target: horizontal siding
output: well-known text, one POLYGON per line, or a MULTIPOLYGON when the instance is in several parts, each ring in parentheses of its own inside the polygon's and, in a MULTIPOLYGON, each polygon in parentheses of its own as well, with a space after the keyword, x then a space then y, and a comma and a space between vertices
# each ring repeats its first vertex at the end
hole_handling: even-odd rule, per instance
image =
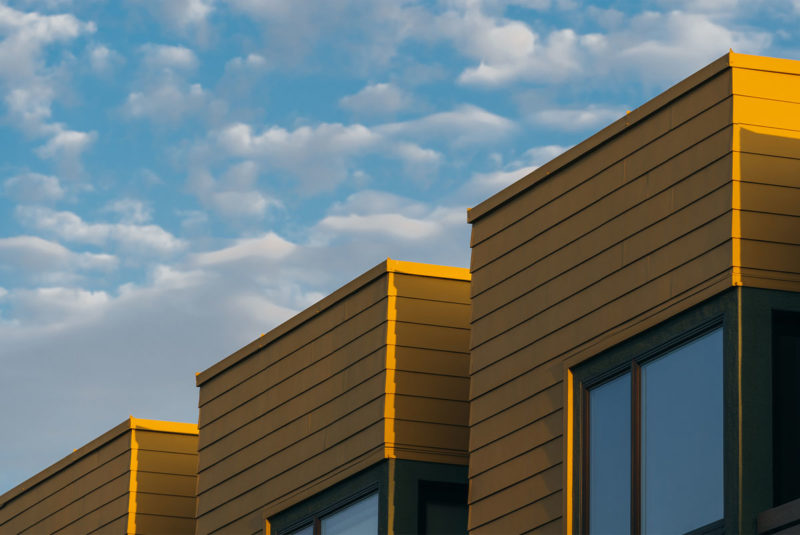
POLYGON ((411 460, 467 464, 469 428, 469 380, 468 373, 471 305, 469 281, 448 280, 400 274, 394 274, 391 280, 397 294, 393 301, 395 321, 389 323, 390 337, 401 347, 393 346, 387 365, 392 383, 387 386, 387 425, 390 430, 387 440, 387 456, 411 460), (408 355, 411 346, 424 353, 429 361, 441 360, 436 366, 426 362, 416 367, 408 355))
POLYGON ((762 97, 765 93, 765 87, 769 88, 769 98, 791 102, 800 102, 800 76, 796 75, 771 71, 757 70, 742 68, 737 68, 732 71, 734 94, 755 97, 762 97))
MULTIPOLYGON (((37 503, 54 494, 109 462, 130 451, 130 435, 125 433, 105 444, 100 448, 75 461, 56 473, 26 490, 0 508, 0 528, 4 528, 9 519, 30 508, 35 507, 37 503)), ((119 474, 114 473, 112 477, 103 480, 107 481, 119 474)), ((126 457, 128 463, 130 458, 126 457)))
POLYGON ((86 495, 77 500, 45 517, 38 522, 20 531, 20 533, 40 534, 45 533, 55 533, 61 530, 66 530, 73 533, 83 532, 84 530, 71 527, 77 525, 86 526, 86 531, 90 531, 106 522, 127 514, 130 483, 130 475, 126 473, 112 480, 105 482, 86 495))
POLYGON ((128 516, 126 515, 113 520, 88 533, 91 534, 123 534, 127 533, 128 525, 128 516))
POLYGON ((626 332, 627 337, 647 325, 646 318, 694 303, 692 296, 731 278, 733 253, 732 228, 734 109, 729 70, 663 107, 584 156, 563 167, 473 223, 472 286, 473 297, 470 384, 470 530, 474 533, 511 533, 559 531, 562 518, 564 359, 626 332))
MULTIPOLYGON (((0 526, 0 532, 7 532, 14 533, 22 531, 27 527, 32 525, 74 503, 83 503, 92 499, 88 495, 104 484, 122 477, 127 478, 130 468, 130 451, 123 453, 76 479, 70 482, 43 499, 25 509, 19 510, 15 516, 8 515, 5 522, 0 526)), ((5 513, 5 509, 0 509, 0 511, 5 513)))
POLYGON ((45 530, 34 530, 30 532, 33 534, 48 533, 66 535, 70 535, 94 532, 98 527, 103 526, 98 532, 105 532, 105 526, 123 517, 127 516, 127 511, 129 500, 127 493, 125 495, 112 499, 111 498, 102 506, 96 509, 90 511, 86 511, 73 522, 55 531, 45 530))
POLYGON ((143 449, 154 451, 161 451, 196 455, 198 446, 198 437, 196 434, 192 435, 135 429, 134 436, 136 447, 143 449))
POLYGON ((473 501, 479 501, 501 491, 507 487, 514 485, 562 462, 562 456, 563 440, 560 436, 495 466, 492 472, 473 477, 471 481, 471 494, 473 501))
POLYGON ((195 526, 193 518, 183 518, 171 516, 163 516, 140 513, 136 515, 135 533, 140 534, 156 535, 160 534, 189 535, 193 535, 195 526))
POLYGON ((347 440, 322 450, 319 454, 288 470, 278 471, 274 477, 250 489, 231 488, 228 496, 222 497, 225 501, 215 508, 202 514, 197 520, 197 533, 229 532, 234 530, 227 526, 240 521, 257 529, 262 523, 262 509, 272 501, 276 501, 291 493, 295 493, 295 499, 299 501, 296 491, 305 487, 309 488, 308 496, 314 493, 314 483, 363 458, 370 458, 377 444, 382 457, 384 430, 384 421, 380 421, 351 436, 347 440))
POLYGON ((196 492, 197 478, 196 474, 186 475, 167 473, 144 472, 140 470, 136 474, 136 484, 138 492, 159 493, 178 496, 195 497, 196 492))
MULTIPOLYGON (((738 206, 735 214, 738 221, 738 272, 742 285, 793 291, 800 291, 800 167, 800 132, 775 127, 774 114, 799 112, 800 105, 786 102, 774 103, 762 98, 736 98, 736 120, 746 124, 736 126, 736 140, 739 187, 738 206), (769 112, 777 106, 779 111, 769 112)), ((753 83, 769 83, 784 99, 797 101, 797 96, 786 94, 788 88, 795 87, 800 77, 770 73, 758 74, 746 73, 742 75, 743 84, 753 78, 753 83)), ((781 123, 777 125, 798 129, 796 124, 781 123)))
POLYGON ((554 358, 568 350, 625 322, 634 311, 640 313, 691 288, 693 283, 700 283, 728 269, 732 259, 731 242, 718 232, 731 228, 728 218, 724 216, 692 233, 669 249, 632 265, 613 279, 606 279, 520 323, 518 315, 496 312, 498 322, 504 319, 513 327, 473 349, 471 396, 473 401, 488 391, 516 378, 541 362, 554 358), (498 368, 483 370, 492 364, 493 358, 495 362, 507 359, 513 360, 501 375, 498 368), (553 346, 555 342, 567 344, 561 346, 561 351, 541 353, 542 347, 553 346))
MULTIPOLYGON (((138 526, 140 520, 139 515, 152 515, 162 517, 175 517, 194 520, 195 512, 195 502, 194 497, 180 496, 176 496, 159 493, 153 493, 143 492, 137 489, 136 496, 136 522, 138 526)), ((167 532, 166 528, 161 532, 167 532)))
POLYGON ((275 362, 294 352, 386 297, 387 293, 387 276, 382 276, 367 284, 354 293, 315 315, 312 321, 304 322, 258 351, 237 363, 231 373, 221 373, 213 377, 213 381, 203 384, 199 394, 199 404, 202 408, 211 400, 268 367, 275 362))
MULTIPOLYGON (((562 464, 560 463, 480 500, 470 502, 470 528, 476 528, 502 517, 507 512, 514 511, 540 499, 545 498, 562 489, 562 464)), ((562 508, 559 502, 557 511, 554 506, 546 510, 548 517, 533 520, 529 526, 548 521, 562 514, 562 508)))
POLYGON ((728 97, 731 81, 731 73, 727 71, 711 79, 688 94, 674 101, 669 107, 659 110, 645 120, 637 122, 606 142, 600 147, 569 163, 568 167, 560 169, 552 175, 558 175, 559 180, 555 181, 548 177, 536 183, 534 187, 511 198, 501 209, 490 212, 480 218, 479 222, 472 227, 471 246, 475 246, 522 218, 537 210, 543 205, 568 192, 592 176, 610 167, 627 155, 662 135, 670 129, 683 123, 728 97), (535 196, 526 194, 533 190, 537 191, 535 196))
POLYGON ((173 533, 193 534, 196 509, 196 482, 198 450, 198 436, 134 429, 134 439, 136 460, 135 485, 135 512, 132 520, 134 532, 138 534, 173 533))
POLYGON ((399 297, 444 301, 470 305, 469 281, 448 279, 399 273, 394 273, 392 282, 396 293, 399 297))
POLYGON ((349 408, 326 426, 293 442, 284 441, 274 444, 268 441, 261 450, 247 449, 216 464, 200 474, 204 485, 200 513, 202 514, 228 499, 233 491, 243 492, 307 461, 329 447, 339 443, 368 426, 383 419, 383 401, 380 397, 356 408, 349 408))
POLYGON ((201 385, 197 532, 251 532, 259 529, 264 511, 291 496, 297 501, 310 493, 321 480, 383 447, 383 428, 386 350, 387 306, 387 276, 382 276, 334 304, 201 385))
MULTIPOLYGON (((63 525, 75 519, 71 517, 77 509, 91 510, 102 505, 106 501, 97 490, 113 481, 118 485, 120 480, 124 480, 124 493, 128 488, 128 475, 130 468, 130 434, 124 433, 98 449, 79 459, 26 491, 12 500, 0 509, 0 532, 19 533, 33 526, 39 526, 36 530, 40 532, 44 530, 41 526, 55 526, 53 530, 60 529, 60 521, 63 525)), ((120 511, 120 516, 127 511, 127 504, 125 509, 120 511)))
POLYGON ((542 529, 541 533, 557 535, 563 535, 564 531, 550 531, 549 526, 559 521, 561 517, 562 492, 558 491, 537 501, 515 510, 491 522, 470 530, 471 533, 490 535, 536 532, 537 529, 542 529))
POLYGON ((458 377, 469 377, 469 354, 464 352, 446 351, 423 348, 394 345, 396 370, 439 375, 446 375, 458 377))
MULTIPOLYGON (((629 184, 631 192, 612 200, 626 200, 618 213, 602 202, 593 205, 591 209, 565 216, 562 222, 550 229, 554 232, 539 233, 518 252, 508 254, 492 263, 481 284, 475 283, 473 300, 475 320, 480 318, 515 298, 561 276, 572 275, 571 269, 613 269, 613 265, 620 265, 622 251, 615 251, 614 247, 629 238, 626 252, 630 253, 630 246, 644 241, 636 236, 641 232, 649 230, 677 211, 694 204, 700 194, 713 192, 728 182, 731 164, 730 149, 732 129, 726 129, 705 142, 702 150, 696 153, 687 150, 685 162, 681 155, 663 168, 629 184), (703 154, 716 159, 711 162, 699 162, 698 157, 703 154), (611 255, 617 253, 620 257, 615 264, 611 255), (675 197, 675 187, 681 195, 675 197), (612 267, 606 267, 604 263, 611 263, 612 267)), ((681 228, 686 232, 692 228, 684 224, 681 228)), ((530 229, 534 235, 537 229, 530 229)))
MULTIPOLYGON (((212 424, 225 414, 225 422, 236 421, 229 413, 253 413, 253 406, 272 406, 275 399, 283 399, 292 393, 307 390, 308 386, 338 372, 351 362, 344 356, 354 352, 354 344, 357 351, 364 343, 363 336, 373 330, 381 332, 381 326, 386 320, 387 303, 385 299, 376 303, 297 350, 279 359, 275 358, 275 363, 250 378, 244 380, 234 389, 228 391, 201 407, 199 426, 203 431, 200 444, 203 448, 217 437, 212 424)), ((376 331, 367 343, 371 343, 364 351, 371 351, 385 344, 385 334, 382 342, 377 340, 382 333, 376 331)), ((357 352, 360 357, 364 352, 357 352)))
POLYGON ((263 519, 382 459, 388 450, 430 455, 429 460, 465 463, 468 438, 468 369, 470 298, 468 281, 391 271, 315 315, 305 313, 303 322, 244 358, 201 383, 197 533, 228 532, 255 533, 263 529, 263 519), (397 399, 386 399, 388 380, 397 399), (387 440, 387 429, 391 429, 391 440, 387 440))
MULTIPOLYGON (((585 189, 577 188, 571 192, 505 229, 491 239, 474 247, 472 253, 473 277, 482 268, 528 241, 537 234, 552 227, 565 215, 576 214, 575 230, 585 232, 594 227, 582 225, 580 221, 589 219, 594 222, 603 222, 602 216, 613 217, 627 209, 649 193, 648 183, 632 182, 639 188, 619 186, 647 174, 656 167, 705 140, 730 124, 732 99, 727 99, 705 112, 699 117, 654 142, 655 148, 645 147, 639 151, 622 159, 613 175, 602 174, 590 178, 585 189), (597 214, 598 210, 605 214, 597 214)), ((483 290, 485 282, 473 288, 473 295, 483 290)), ((703 158, 702 165, 714 161, 703 158)), ((664 175, 665 180, 671 180, 671 175, 664 175)), ((488 271, 498 271, 493 266, 488 271)), ((566 232, 562 237, 568 239, 566 232)))
POLYGON ((353 410, 374 400, 382 398, 385 378, 379 359, 366 357, 353 370, 353 381, 364 378, 361 382, 355 384, 345 392, 338 394, 337 378, 332 378, 327 385, 331 388, 319 389, 282 406, 281 410, 272 412, 209 446, 206 454, 201 457, 201 471, 200 490, 208 489, 222 479, 216 474, 235 473, 247 466, 251 462, 256 462, 268 455, 293 444, 308 434, 322 430, 353 410), (321 405, 315 394, 326 394, 321 405), (223 462, 230 463, 225 466, 216 466, 223 462))
POLYGON ((476 478, 492 468, 521 455, 561 435, 563 430, 563 411, 560 407, 553 412, 541 416, 505 435, 472 451, 470 455, 469 473, 471 478, 476 478))

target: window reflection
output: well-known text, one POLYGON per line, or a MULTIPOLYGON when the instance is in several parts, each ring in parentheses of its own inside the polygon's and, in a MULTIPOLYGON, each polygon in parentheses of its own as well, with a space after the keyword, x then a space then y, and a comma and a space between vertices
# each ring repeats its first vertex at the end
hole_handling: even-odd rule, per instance
POLYGON ((650 360, 631 362, 627 373, 588 390, 588 528, 591 535, 626 534, 633 530, 652 535, 681 534, 706 526, 724 518, 723 451, 723 344, 722 329, 717 329, 650 360))
POLYGON ((321 535, 375 535, 378 531, 378 494, 374 493, 362 499, 321 519, 321 535))
POLYGON ((621 535, 630 533, 630 492, 631 442, 630 429, 631 377, 629 372, 625 375, 594 388, 589 391, 590 414, 589 444, 591 461, 589 479, 590 492, 589 515, 590 532, 594 535, 621 535))
POLYGON ((642 524, 644 533, 657 534, 683 533, 723 518, 723 430, 722 331, 717 330, 642 366, 641 374, 642 392, 642 524))

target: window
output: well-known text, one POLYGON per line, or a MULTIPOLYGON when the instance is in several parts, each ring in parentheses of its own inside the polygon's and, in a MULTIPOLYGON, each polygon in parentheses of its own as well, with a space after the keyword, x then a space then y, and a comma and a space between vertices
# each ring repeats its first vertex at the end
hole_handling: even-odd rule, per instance
POLYGON ((376 535, 378 531, 378 493, 375 492, 328 513, 321 516, 316 516, 303 526, 285 533, 288 535, 376 535))
POLYGON ((420 481, 418 487, 418 524, 416 533, 420 535, 466 535, 468 531, 468 486, 463 484, 428 481, 420 481))
POLYGON ((708 533, 719 527, 724 516, 723 453, 723 365, 722 328, 716 328, 658 351, 643 354, 602 375, 583 380, 583 482, 583 525, 591 535, 636 533, 659 534, 708 533))
POLYGON ((773 424, 773 505, 779 505, 800 498, 800 458, 797 453, 800 449, 800 390, 798 386, 800 382, 800 313, 785 311, 773 311, 772 322, 773 424))

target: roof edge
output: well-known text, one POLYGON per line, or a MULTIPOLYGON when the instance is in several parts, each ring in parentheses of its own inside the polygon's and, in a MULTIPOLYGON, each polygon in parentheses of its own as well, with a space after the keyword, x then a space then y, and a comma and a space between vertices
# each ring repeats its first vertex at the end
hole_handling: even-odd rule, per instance
POLYGON ((22 494, 55 475, 77 461, 86 456, 127 432, 133 429, 197 435, 199 430, 196 424, 136 418, 131 416, 122 422, 31 477, 0 496, 0 509, 22 494))
MULTIPOLYGON (((631 126, 647 118, 658 110, 734 65, 736 66, 753 65, 754 59, 760 57, 734 53, 732 50, 679 82, 591 136, 502 190, 467 211, 467 222, 471 224, 510 200, 517 195, 530 188, 551 174, 565 167, 585 154, 595 149, 631 126)), ((792 60, 777 60, 788 62, 792 60)), ((800 71, 796 65, 794 69, 800 71)))
POLYGON ((320 300, 258 338, 203 371, 196 374, 196 386, 200 386, 239 362, 312 318, 352 294, 381 276, 388 273, 401 273, 424 276, 469 281, 470 275, 468 268, 463 268, 396 260, 388 258, 320 300))
POLYGON ((119 436, 130 430, 132 417, 130 417, 108 431, 97 437, 18 485, 0 496, 0 509, 15 498, 49 478, 67 467, 83 457, 98 449, 119 436))
POLYGON ((148 419, 136 418, 130 416, 130 429, 179 434, 194 435, 198 435, 198 425, 194 423, 188 423, 148 419))

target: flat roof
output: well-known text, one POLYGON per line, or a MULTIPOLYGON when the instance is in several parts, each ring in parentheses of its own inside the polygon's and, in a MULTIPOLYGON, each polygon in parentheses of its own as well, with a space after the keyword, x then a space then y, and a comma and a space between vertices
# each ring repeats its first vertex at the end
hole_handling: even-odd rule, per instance
POLYGON ((107 444, 126 432, 135 429, 179 434, 198 435, 198 428, 197 424, 135 418, 131 416, 108 431, 99 436, 15 487, 0 496, 0 509, 15 498, 89 454, 107 444))
POLYGON ((478 219, 501 206, 517 195, 527 190, 557 171, 598 147, 631 126, 643 120, 688 92, 727 69, 735 67, 792 74, 800 74, 800 61, 734 53, 732 50, 724 55, 601 130, 482 202, 467 211, 467 221, 472 224, 478 219))
POLYGON ((354 293, 374 280, 387 273, 399 273, 438 278, 467 281, 471 280, 469 269, 431 264, 403 261, 387 258, 387 259, 333 292, 314 304, 205 370, 196 374, 196 385, 200 386, 206 382, 295 328, 354 293))

